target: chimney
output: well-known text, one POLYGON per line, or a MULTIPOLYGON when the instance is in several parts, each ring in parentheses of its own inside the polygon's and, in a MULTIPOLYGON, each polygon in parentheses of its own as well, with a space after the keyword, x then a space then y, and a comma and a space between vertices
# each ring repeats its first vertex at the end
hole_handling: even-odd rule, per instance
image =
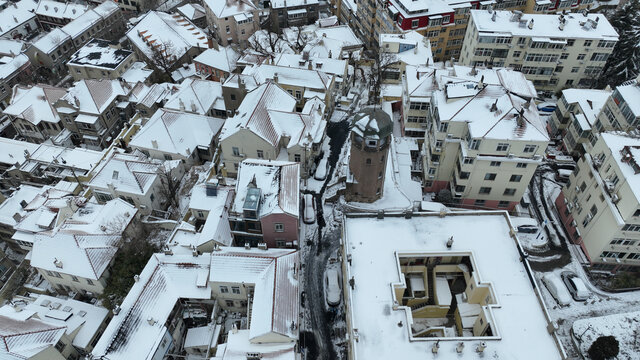
POLYGON ((459 342, 456 347, 456 352, 458 353, 462 353, 464 348, 464 344, 463 342, 459 342))
POLYGON ((278 74, 276 71, 273 76, 273 81, 277 83, 278 81, 278 74))
POLYGON ((476 350, 478 353, 482 353, 486 348, 487 346, 485 341, 481 342, 477 345, 476 350))
POLYGON ((63 267, 63 265, 61 261, 56 258, 54 258, 54 262, 53 262, 56 267, 62 269, 63 267))
POLYGON ((491 105, 490 112, 496 112, 497 110, 497 105, 498 99, 496 99, 496 101, 491 105))
POLYGON ((534 20, 532 18, 528 23, 528 25, 527 25, 529 29, 533 29, 534 24, 534 20))
POLYGON ((485 88, 484 79, 484 75, 482 75, 480 80, 477 86, 479 88, 477 89, 483 90, 485 88))
POLYGON ((495 12, 493 12, 491 19, 494 23, 496 20, 497 13, 495 12))
POLYGON ((135 282, 139 282, 140 278, 140 276, 136 274, 135 276, 134 274, 134 280, 135 282))

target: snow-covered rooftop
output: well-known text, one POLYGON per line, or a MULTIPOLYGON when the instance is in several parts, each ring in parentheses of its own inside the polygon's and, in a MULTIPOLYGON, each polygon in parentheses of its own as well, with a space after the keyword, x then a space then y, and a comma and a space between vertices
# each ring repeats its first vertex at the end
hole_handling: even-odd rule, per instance
POLYGON ((523 14, 519 21, 515 21, 514 14, 510 11, 495 11, 491 13, 486 10, 471 10, 471 17, 478 32, 478 36, 491 36, 491 33, 499 33, 504 36, 516 36, 537 37, 548 42, 552 38, 573 38, 579 38, 613 40, 618 40, 618 35, 616 31, 603 14, 595 14, 571 13, 564 16, 564 26, 563 30, 558 29, 561 22, 559 15, 549 14, 523 14), (532 29, 527 25, 533 20, 532 29), (520 26, 521 21, 526 26, 520 26), (491 20, 494 15, 496 20, 491 20))
POLYGON ((442 89, 434 93, 435 106, 441 121, 456 121, 468 123, 471 137, 478 138, 504 139, 538 141, 548 141, 549 137, 544 124, 539 115, 535 103, 532 99, 536 97, 536 92, 531 81, 527 80, 522 73, 507 69, 483 69, 482 74, 474 68, 455 66, 455 76, 441 78, 439 84, 442 89))
MULTIPOLYGON (((46 143, 42 143, 38 147, 30 156, 20 168, 21 171, 31 172, 33 169, 42 164, 47 164, 53 167, 68 168, 73 168, 79 176, 91 170, 100 160, 103 156, 103 152, 96 151, 79 147, 73 148, 69 148, 46 143)), ((71 176, 73 173, 64 173, 63 175, 71 176)))
POLYGON ((61 28, 55 28, 32 44, 36 48, 46 54, 52 53, 54 51, 62 44, 67 41, 71 40, 71 36, 65 33, 61 28))
POLYGON ((551 320, 545 309, 527 263, 522 262, 516 239, 510 236, 511 225, 505 212, 472 212, 462 215, 441 217, 437 214, 414 214, 409 220, 400 214, 377 219, 375 214, 364 216, 347 216, 344 221, 344 258, 349 258, 344 279, 354 279, 353 287, 345 284, 346 295, 350 330, 357 329, 357 337, 350 333, 352 355, 354 359, 417 359, 427 357, 438 340, 439 349, 437 357, 467 359, 479 358, 476 348, 483 340, 486 344, 485 355, 493 359, 561 359, 564 351, 557 346, 556 339, 546 329, 551 320), (470 256, 476 284, 486 284, 493 288, 494 304, 479 308, 488 318, 492 327, 492 336, 476 337, 413 337, 411 327, 415 322, 410 308, 394 305, 394 284, 405 284, 405 278, 400 269, 399 257, 404 256, 470 256), (461 341, 465 346, 462 353, 456 353, 456 348, 461 341), (447 240, 453 236, 453 244, 450 250, 446 247, 447 240))
MULTIPOLYGON (((0 347, 0 356, 4 359, 28 359, 48 348, 56 345, 65 332, 65 327, 52 325, 36 318, 24 316, 20 318, 15 318, 0 315, 0 339, 4 345, 0 347)), ((28 316, 28 313, 23 314, 28 316)))
POLYGON ((103 205, 91 202, 87 202, 80 207, 67 219, 55 229, 37 234, 34 241, 31 262, 31 266, 50 271, 56 271, 81 277, 96 280, 100 278, 108 267, 118 248, 122 233, 133 219, 138 211, 134 206, 121 199, 114 199, 103 205))
POLYGON ((62 19, 75 19, 85 13, 90 7, 87 5, 72 3, 62 3, 57 1, 49 0, 39 0, 38 5, 35 11, 37 15, 42 16, 55 18, 62 19))
POLYGON ((447 1, 443 0, 425 0, 421 1, 405 0, 391 0, 390 4, 402 14, 404 18, 416 17, 418 15, 435 15, 455 12, 454 11, 453 7, 449 5, 447 1))
POLYGON ((121 76, 123 80, 131 84, 135 84, 139 82, 143 83, 147 81, 147 80, 152 74, 154 70, 147 68, 147 64, 145 62, 137 61, 132 64, 121 76))
POLYGON ((257 11, 257 7, 249 0, 227 0, 223 1, 217 0, 204 0, 204 4, 211 9, 214 15, 218 18, 223 18, 254 11, 257 11))
POLYGON ((602 108, 611 94, 612 90, 584 89, 566 89, 561 92, 568 104, 572 104, 577 103, 581 108, 583 113, 590 125, 594 124, 599 113, 602 108))
POLYGON ((297 251, 288 249, 271 249, 263 250, 255 248, 250 249, 230 247, 225 247, 211 253, 211 261, 209 281, 213 283, 235 283, 254 284, 254 293, 249 332, 249 340, 271 333, 275 333, 289 338, 293 341, 298 338, 299 315, 298 311, 299 307, 298 298, 299 255, 297 251))
POLYGON ((96 172, 94 176, 87 185, 93 188, 102 189, 106 191, 111 184, 118 191, 134 194, 146 195, 158 176, 159 169, 162 165, 157 163, 153 163, 143 154, 139 152, 126 154, 127 153, 113 152, 110 157, 102 161, 100 165, 96 168, 96 172))
POLYGON ((158 109, 148 121, 131 140, 129 145, 136 148, 155 150, 172 154, 179 154, 185 157, 190 157, 198 146, 209 148, 214 138, 220 131, 224 123, 223 119, 171 110, 165 109, 158 109))
POLYGON ((0 54, 5 55, 9 55, 13 56, 17 55, 21 53, 25 47, 25 42, 20 40, 6 39, 0 39, 0 54))
POLYGON ((279 84, 290 86, 302 87, 316 89, 323 91, 328 91, 332 81, 332 76, 325 73, 317 69, 311 70, 304 68, 270 65, 263 64, 257 66, 244 68, 243 74, 250 74, 254 76, 258 83, 265 83, 268 79, 273 79, 279 84))
POLYGON ((38 3, 33 0, 22 0, 14 3, 10 3, 10 5, 0 11, 0 36, 4 36, 9 33, 14 29, 35 18, 36 16, 34 12, 38 3))
POLYGON ((21 164, 25 161, 26 157, 25 151, 28 153, 32 153, 38 148, 38 144, 33 143, 25 141, 16 140, 3 137, 0 137, 0 147, 3 151, 0 151, 0 164, 4 164, 10 166, 17 164, 21 164))
POLYGON ((268 343, 256 344, 251 342, 250 330, 239 330, 235 333, 231 332, 227 333, 227 343, 218 345, 216 356, 211 360, 246 360, 248 353, 260 353, 264 359, 275 360, 297 360, 295 343, 268 343))
POLYGON ((433 58, 429 39, 412 30, 408 32, 400 34, 380 34, 379 44, 382 50, 386 53, 391 53, 391 59, 401 61, 407 65, 424 66, 433 65, 433 58), (389 48, 390 44, 398 44, 398 52, 391 52, 389 48))
POLYGON ((410 98, 430 98, 432 94, 437 88, 434 75, 435 69, 426 67, 406 66, 405 71, 406 75, 404 78, 406 82, 406 95, 410 98))
POLYGON ((190 78, 186 78, 180 85, 178 90, 172 94, 168 96, 164 108, 168 109, 177 110, 204 115, 208 114, 211 109, 226 111, 222 90, 222 86, 220 82, 190 78))
POLYGON ((23 119, 30 122, 34 125, 38 125, 42 120, 51 123, 58 123, 60 119, 56 110, 53 105, 56 101, 66 94, 66 89, 43 84, 38 85, 30 86, 16 85, 13 89, 13 93, 8 107, 4 109, 3 113, 23 119))
POLYGON ((623 83, 615 88, 625 100, 626 104, 636 117, 640 117, 640 84, 637 79, 623 83))
POLYGON ((115 1, 104 1, 93 9, 89 10, 61 28, 62 31, 70 36, 74 40, 90 28, 99 22, 107 18, 114 13, 120 11, 119 7, 115 1))
MULTIPOLYGON (((131 92, 131 87, 128 83, 117 80, 99 79, 89 79, 76 82, 61 99, 65 101, 70 105, 73 110, 81 113, 90 114, 98 116, 102 114, 108 107, 119 96, 126 96, 131 92)), ((62 105, 57 108, 60 109, 62 105)))
POLYGON ((21 185, 19 189, 15 190, 4 202, 0 204, 0 223, 5 225, 14 226, 20 220, 13 217, 17 213, 20 217, 20 218, 27 214, 27 210, 23 207, 21 203, 27 204, 34 200, 40 193, 44 189, 28 185, 21 185))
POLYGON ((178 12, 179 12, 191 21, 196 20, 205 16, 205 10, 203 6, 198 3, 188 3, 183 5, 176 8, 178 12))
POLYGON ((330 58, 310 57, 305 60, 302 54, 288 54, 282 53, 277 55, 274 60, 274 64, 281 67, 293 67, 303 69, 311 69, 331 75, 340 77, 344 77, 347 71, 348 63, 346 60, 342 60, 330 58))
POLYGON ((192 299, 210 299, 211 293, 208 282, 200 283, 199 279, 208 277, 210 265, 210 256, 175 255, 153 254, 126 297, 122 302, 119 314, 114 316, 96 345, 92 353, 96 357, 102 356, 111 360, 152 359, 167 330, 165 324, 176 303, 181 298, 192 299))
POLYGON ((299 213, 299 190, 300 168, 299 164, 294 162, 261 160, 255 159, 246 159, 240 163, 237 176, 235 200, 230 211, 237 213, 242 213, 244 204, 247 199, 249 186, 252 184, 260 190, 261 194, 258 200, 259 206, 259 218, 274 213, 283 213, 293 216, 297 218, 299 213))
POLYGON ((233 72, 236 68, 236 63, 240 55, 231 47, 219 47, 219 49, 212 48, 208 49, 193 59, 193 61, 229 73, 233 72))
MULTIPOLYGON (((4 316, 18 321, 25 321, 29 319, 39 320, 54 327, 60 327, 65 329, 65 333, 73 340, 72 344, 77 347, 83 349, 87 349, 91 341, 98 331, 101 325, 107 320, 108 314, 108 310, 102 307, 95 306, 87 303, 71 299, 62 299, 45 295, 39 295, 34 301, 24 305, 17 303, 18 312, 12 305, 6 305, 0 308, 0 317, 4 316)), ((29 325, 29 322, 25 322, 24 325, 29 325)), ((27 327, 24 331, 30 331, 27 327)))
POLYGON ((169 14, 161 12, 150 11, 130 30, 125 34, 131 43, 139 49, 151 60, 154 56, 154 51, 152 47, 156 48, 160 47, 160 51, 164 53, 169 62, 179 60, 190 48, 208 48, 208 43, 206 34, 183 16, 178 14, 169 14))
POLYGON ((72 55, 68 63, 69 65, 96 67, 96 68, 115 69, 132 56, 133 52, 131 51, 119 48, 111 42, 103 39, 93 39, 72 55))
POLYGON ((7 81, 13 75, 24 66, 29 63, 29 58, 24 54, 19 54, 15 56, 4 56, 0 57, 0 79, 7 81))
POLYGON ((636 197, 639 202, 640 200, 640 173, 636 172, 633 164, 640 165, 640 138, 630 136, 621 132, 616 133, 612 132, 605 132, 600 135, 606 144, 610 149, 613 157, 622 172, 622 176, 625 180, 636 197), (632 159, 623 160, 623 155, 622 151, 627 146, 632 159))

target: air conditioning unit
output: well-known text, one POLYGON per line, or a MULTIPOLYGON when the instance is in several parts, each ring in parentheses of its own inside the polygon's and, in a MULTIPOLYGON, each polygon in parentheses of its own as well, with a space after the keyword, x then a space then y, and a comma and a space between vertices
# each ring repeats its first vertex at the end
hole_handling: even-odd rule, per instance
POLYGON ((433 175, 429 175, 428 177, 429 179, 433 179, 436 177, 433 175))
POLYGON ((434 164, 432 165, 436 166, 439 166, 439 162, 437 161, 432 163, 434 164))
POLYGON ((579 238, 581 235, 581 234, 578 228, 577 230, 576 228, 575 233, 579 238))
POLYGON ((437 152, 441 152, 442 149, 440 147, 436 147, 435 150, 437 152))
POLYGON ((586 220, 590 220, 588 221, 592 220, 593 216, 592 213, 588 213, 590 214, 587 214, 586 218, 588 219, 586 220))
POLYGON ((567 199, 565 198, 563 198, 563 201, 566 206, 568 203, 567 199))
POLYGON ((575 220, 574 219, 571 223, 571 226, 575 227, 576 225, 577 227, 577 224, 575 220))
POLYGON ((581 187, 577 186, 575 187, 575 191, 579 193, 580 192, 580 188, 581 187))
POLYGON ((446 138, 450 139, 453 138, 453 134, 448 133, 446 136, 446 138))

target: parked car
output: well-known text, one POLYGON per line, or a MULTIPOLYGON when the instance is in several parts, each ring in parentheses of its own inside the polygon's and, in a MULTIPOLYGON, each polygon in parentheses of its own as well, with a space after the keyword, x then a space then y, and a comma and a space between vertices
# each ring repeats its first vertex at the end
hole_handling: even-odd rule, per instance
POLYGON ((552 102, 543 102, 539 104, 538 103, 537 107, 539 111, 544 112, 554 112, 556 109, 556 104, 552 102))
POLYGON ((571 297, 560 279, 556 274, 551 273, 543 276, 542 281, 547 288, 549 292, 558 303, 562 306, 569 305, 571 302, 571 297))
POLYGON ((325 274, 325 296, 327 304, 331 306, 335 306, 340 303, 341 295, 341 291, 339 279, 339 272, 335 269, 328 269, 325 274))
POLYGON ((312 194, 304 194, 303 199, 303 219, 304 223, 309 224, 313 224, 315 221, 315 202, 312 194))
POLYGON ((315 172, 314 177, 317 180, 324 180, 326 179, 328 167, 327 157, 326 155, 321 158, 318 164, 315 172))
POLYGON ((539 229, 537 226, 533 225, 521 225, 517 227, 518 232, 527 233, 536 233, 540 230, 539 229))
POLYGON ((583 281, 574 273, 570 271, 565 271, 561 273, 561 277, 569 292, 575 301, 586 301, 590 297, 591 293, 587 288, 583 281))

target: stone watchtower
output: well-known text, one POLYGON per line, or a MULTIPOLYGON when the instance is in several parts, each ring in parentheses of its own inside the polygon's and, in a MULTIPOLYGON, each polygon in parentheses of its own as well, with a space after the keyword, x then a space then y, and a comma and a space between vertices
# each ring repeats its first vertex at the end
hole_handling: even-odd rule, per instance
POLYGON ((347 201, 364 202, 373 202, 381 198, 384 190, 385 172, 393 125, 390 116, 380 108, 365 108, 355 115, 352 121, 351 142, 349 165, 349 172, 347 178, 346 193, 345 197, 347 201))

